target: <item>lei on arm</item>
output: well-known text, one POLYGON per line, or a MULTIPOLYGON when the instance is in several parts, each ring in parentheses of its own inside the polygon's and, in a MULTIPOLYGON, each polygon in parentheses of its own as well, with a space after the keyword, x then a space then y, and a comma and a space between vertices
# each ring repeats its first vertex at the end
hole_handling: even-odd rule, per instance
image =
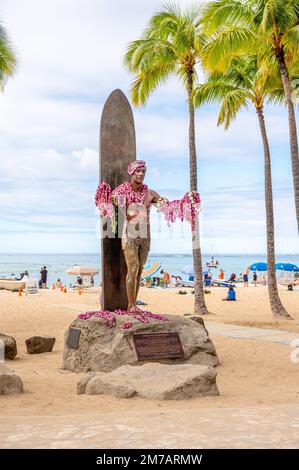
POLYGON ((156 205, 158 212, 163 213, 167 222, 168 226, 170 226, 170 223, 174 223, 178 217, 182 221, 186 220, 191 224, 192 232, 196 231, 195 230, 195 225, 196 217, 200 210, 200 202, 201 202, 199 193, 195 191, 186 192, 183 198, 171 201, 165 198, 161 197, 157 201, 156 205))
MULTIPOLYGON (((99 210, 101 216, 106 216, 112 218, 112 228, 114 232, 116 232, 117 222, 117 213, 116 206, 124 207, 133 203, 140 202, 136 194, 132 189, 130 183, 123 183, 112 191, 110 185, 104 181, 98 186, 95 198, 95 203, 99 210)), ((195 230, 195 223, 196 217, 200 209, 200 196, 198 192, 194 191, 190 191, 181 199, 171 201, 161 196, 155 204, 159 213, 163 213, 168 225, 175 222, 178 217, 182 221, 187 220, 191 225, 193 233, 195 230)), ((148 187, 144 184, 143 193, 145 199, 148 187)))

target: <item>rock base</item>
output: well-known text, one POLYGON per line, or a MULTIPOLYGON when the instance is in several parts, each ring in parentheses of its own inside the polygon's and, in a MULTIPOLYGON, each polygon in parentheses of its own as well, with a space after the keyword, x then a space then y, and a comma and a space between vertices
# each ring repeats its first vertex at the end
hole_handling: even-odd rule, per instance
POLYGON ((77 319, 70 326, 81 330, 78 348, 68 347, 67 342, 69 330, 66 330, 62 369, 77 372, 109 372, 126 364, 139 366, 149 361, 139 361, 136 355, 133 338, 134 333, 160 333, 178 332, 184 353, 184 358, 160 359, 152 359, 155 363, 168 364, 185 364, 204 365, 213 367, 218 366, 219 362, 215 348, 202 321, 201 323, 176 315, 165 315, 168 321, 163 321, 151 319, 149 323, 143 323, 130 316, 124 315, 117 318, 115 326, 109 329, 102 318, 92 318, 85 320, 77 319), (122 328, 128 321, 133 325, 128 329, 122 328))
POLYGON ((77 394, 102 395, 109 394, 116 397, 127 398, 138 396, 144 398, 162 400, 178 400, 210 395, 219 395, 216 383, 216 371, 211 367, 187 364, 183 365, 168 365, 148 363, 138 367, 127 365, 121 367, 109 373, 93 373, 89 374, 80 380, 77 386, 77 394))

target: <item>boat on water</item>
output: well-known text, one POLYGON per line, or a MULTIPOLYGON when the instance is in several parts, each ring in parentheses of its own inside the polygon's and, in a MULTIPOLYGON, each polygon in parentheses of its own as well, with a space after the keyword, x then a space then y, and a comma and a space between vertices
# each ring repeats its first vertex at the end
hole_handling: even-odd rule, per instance
POLYGON ((0 278, 0 289, 3 289, 13 291, 17 291, 25 289, 26 285, 26 281, 13 279, 6 278, 2 278, 1 280, 0 278))
POLYGON ((217 268, 219 265, 218 261, 216 262, 206 262, 205 265, 207 267, 212 267, 217 268))

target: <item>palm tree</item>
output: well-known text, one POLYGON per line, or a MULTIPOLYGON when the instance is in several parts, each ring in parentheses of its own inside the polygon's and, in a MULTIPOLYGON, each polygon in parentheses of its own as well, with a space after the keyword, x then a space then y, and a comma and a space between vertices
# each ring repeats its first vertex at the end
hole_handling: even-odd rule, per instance
POLYGON ((250 104, 254 105, 258 117, 264 151, 264 176, 267 241, 268 285, 269 298, 272 312, 275 317, 284 318, 291 318, 283 306, 279 297, 277 286, 275 268, 274 219, 271 168, 270 149, 267 134, 263 109, 266 98, 267 100, 275 102, 281 102, 283 98, 283 88, 279 75, 266 77, 264 71, 258 68, 257 59, 256 55, 250 57, 236 58, 232 60, 231 67, 225 74, 217 73, 211 74, 206 83, 198 86, 195 92, 195 104, 198 106, 205 102, 217 101, 221 102, 218 120, 218 124, 224 124, 226 130, 228 128, 232 120, 242 108, 247 109, 250 104))
POLYGON ((299 170, 298 143, 296 123, 289 72, 288 69, 298 56, 299 50, 299 0, 258 0, 252 4, 256 7, 255 21, 258 23, 262 35, 266 38, 271 50, 272 55, 274 54, 278 64, 281 76, 288 109, 289 130, 291 155, 296 211, 298 229, 299 231, 299 170))
MULTIPOLYGON (((166 4, 163 9, 154 15, 151 19, 141 38, 130 43, 125 54, 125 64, 135 75, 131 90, 133 105, 144 105, 152 92, 170 77, 175 75, 180 79, 186 90, 188 98, 189 118, 189 153, 190 175, 190 191, 197 191, 197 162, 195 136, 195 116, 193 98, 194 85, 197 76, 196 67, 200 60, 200 56, 203 45, 203 39, 198 33, 199 8, 195 8, 184 11, 174 4, 166 4)), ((208 313, 204 297, 202 271, 202 260, 199 239, 199 226, 197 220, 195 230, 192 234, 192 245, 195 280, 194 284, 195 290, 194 314, 203 315, 208 313)))
POLYGON ((6 31, 3 25, 0 23, 0 90, 3 90, 6 82, 8 78, 12 76, 15 70, 16 64, 16 58, 11 45, 8 39, 6 31))
POLYGON ((211 2, 204 7, 201 21, 204 26, 205 33, 210 35, 210 40, 206 48, 206 65, 223 70, 229 66, 230 58, 243 54, 257 53, 259 63, 265 61, 271 68, 271 63, 276 62, 281 76, 288 109, 289 130, 292 167, 297 222, 299 231, 299 170, 298 143, 296 121, 292 96, 292 88, 290 78, 290 69, 294 62, 298 62, 299 42, 299 0, 217 0, 211 2))

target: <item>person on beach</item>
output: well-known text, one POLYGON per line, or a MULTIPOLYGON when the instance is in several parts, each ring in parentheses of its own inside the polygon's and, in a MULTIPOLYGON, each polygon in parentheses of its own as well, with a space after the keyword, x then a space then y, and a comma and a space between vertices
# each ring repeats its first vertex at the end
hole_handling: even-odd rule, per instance
POLYGON ((248 287, 248 274, 244 272, 243 275, 243 277, 244 287, 248 287))
POLYGON ((159 273, 163 274, 162 283, 163 283, 164 287, 168 287, 170 283, 170 274, 164 270, 160 270, 162 271, 159 273))
POLYGON ((253 274, 253 281, 255 288, 257 285, 257 274, 255 271, 253 274))
POLYGON ((20 273, 19 278, 14 278, 17 280, 24 280, 24 277, 26 277, 26 279, 29 278, 29 274, 28 271, 24 271, 26 272, 20 273))
POLYGON ((236 273, 232 273, 228 281, 229 282, 235 282, 236 278, 236 273))
POLYGON ((224 278, 224 274, 225 274, 223 269, 220 269, 219 275, 219 279, 223 280, 224 278))
POLYGON ((136 304, 137 297, 140 285, 140 279, 150 248, 150 222, 149 213, 151 204, 158 202, 160 196, 154 191, 150 189, 144 184, 144 180, 146 172, 146 165, 144 161, 140 160, 132 161, 128 166, 128 173, 130 177, 130 182, 119 186, 114 190, 112 194, 117 196, 119 188, 124 187, 130 192, 136 202, 126 207, 126 219, 123 230, 122 237, 122 248, 126 262, 127 270, 126 284, 128 301, 128 311, 137 312, 143 312, 136 304))
POLYGON ((62 287, 62 283, 59 277, 56 282, 56 286, 57 288, 61 288, 62 287))
POLYGON ((40 281, 41 286, 44 290, 46 288, 47 280, 47 276, 48 272, 46 266, 43 266, 43 267, 40 272, 41 276, 40 281))
POLYGON ((227 295, 228 296, 224 299, 221 300, 228 301, 236 301, 236 294, 234 288, 231 286, 230 285, 227 295))

